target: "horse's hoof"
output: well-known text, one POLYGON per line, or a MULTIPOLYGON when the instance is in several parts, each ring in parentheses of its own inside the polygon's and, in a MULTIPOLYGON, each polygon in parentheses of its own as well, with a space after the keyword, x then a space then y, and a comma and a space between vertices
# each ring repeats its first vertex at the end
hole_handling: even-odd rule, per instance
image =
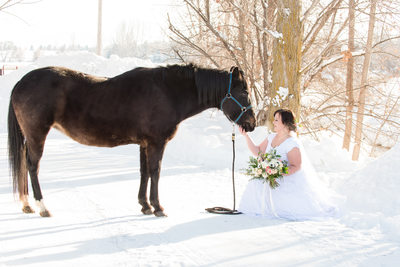
POLYGON ((51 215, 49 211, 47 210, 43 210, 45 211, 41 211, 40 214, 41 217, 51 217, 51 215))
POLYGON ((147 209, 145 210, 143 209, 141 210, 144 215, 152 215, 153 213, 151 209, 147 209))
POLYGON ((34 213, 35 211, 29 206, 24 206, 22 209, 23 212, 26 213, 34 213))
POLYGON ((156 217, 167 217, 167 215, 162 211, 155 211, 154 214, 156 217))

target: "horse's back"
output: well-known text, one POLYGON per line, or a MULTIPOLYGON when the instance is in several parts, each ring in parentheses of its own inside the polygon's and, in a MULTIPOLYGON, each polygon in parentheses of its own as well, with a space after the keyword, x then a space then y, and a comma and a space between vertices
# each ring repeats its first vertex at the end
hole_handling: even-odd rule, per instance
POLYGON ((53 102, 58 98, 65 94, 67 89, 72 88, 77 84, 89 84, 105 80, 105 78, 99 78, 65 68, 59 67, 46 67, 44 68, 37 69, 28 73, 23 77, 21 79, 14 88, 12 92, 12 101, 27 101, 30 99, 33 105, 37 100, 41 103, 46 100, 49 102, 53 102))
POLYGON ((98 84, 107 79, 89 75, 63 67, 46 67, 31 71, 24 76, 15 86, 11 95, 11 104, 12 104, 21 127, 27 131, 33 127, 37 130, 42 128, 46 131, 59 119, 63 116, 68 100, 71 91, 83 91, 94 84, 98 84))

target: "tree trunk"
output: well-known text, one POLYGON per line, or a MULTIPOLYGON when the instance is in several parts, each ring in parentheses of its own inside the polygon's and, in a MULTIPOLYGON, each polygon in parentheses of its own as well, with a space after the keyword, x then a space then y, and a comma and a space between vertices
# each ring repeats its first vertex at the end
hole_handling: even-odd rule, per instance
MULTIPOLYGON (((259 54, 261 70, 261 76, 262 86, 263 92, 260 92, 260 96, 259 102, 263 102, 265 97, 270 95, 271 82, 272 56, 270 55, 273 45, 273 37, 271 37, 265 32, 267 31, 263 31, 260 34, 259 54)), ((269 25, 275 25, 275 18, 274 14, 277 8, 275 0, 268 0, 268 3, 264 1, 261 1, 261 5, 263 11, 261 21, 262 19, 262 29, 268 29, 269 25)), ((267 125, 269 120, 269 108, 268 110, 265 104, 262 109, 258 111, 257 116, 257 121, 258 125, 267 125)), ((256 27, 257 33, 260 30, 256 27)))
POLYGON ((240 47, 240 50, 238 54, 240 55, 240 62, 242 66, 242 70, 246 73, 248 73, 249 72, 247 64, 247 53, 246 49, 245 30, 245 26, 247 26, 246 19, 246 15, 248 11, 248 4, 246 0, 241 0, 240 3, 240 7, 242 7, 238 10, 239 14, 239 34, 238 38, 239 44, 238 42, 238 47, 240 47))
POLYGON ((347 60, 347 65, 346 88, 346 114, 345 129, 343 143, 343 147, 349 152, 352 130, 352 126, 353 120, 352 120, 354 104, 353 89, 353 80, 354 64, 354 60, 352 54, 354 50, 355 18, 355 5, 354 0, 349 0, 349 31, 348 50, 345 55, 345 59, 347 60))
POLYGON ((365 101, 367 90, 367 85, 368 81, 367 80, 370 63, 372 52, 372 48, 373 34, 375 22, 376 0, 371 0, 370 17, 369 22, 368 35, 362 73, 360 90, 358 103, 357 120, 356 125, 355 140, 355 144, 352 157, 353 160, 358 160, 360 152, 363 126, 363 122, 365 106, 365 101))
POLYGON ((280 6, 278 4, 277 25, 277 32, 282 34, 282 38, 276 38, 274 42, 272 70, 272 84, 270 92, 270 99, 271 101, 269 110, 267 126, 272 129, 273 114, 277 109, 284 108, 292 110, 298 120, 300 113, 300 86, 301 76, 300 71, 302 56, 301 52, 302 48, 303 27, 300 18, 301 8, 300 1, 292 0, 283 0, 280 6))

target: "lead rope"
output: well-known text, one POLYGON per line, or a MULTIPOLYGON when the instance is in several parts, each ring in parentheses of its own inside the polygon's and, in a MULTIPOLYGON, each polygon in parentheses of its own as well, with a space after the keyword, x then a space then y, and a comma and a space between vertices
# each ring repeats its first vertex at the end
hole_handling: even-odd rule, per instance
POLYGON ((224 214, 234 215, 241 214, 241 212, 240 212, 235 209, 236 207, 236 203, 235 184, 234 175, 235 155, 235 125, 233 122, 232 127, 232 147, 233 151, 232 168, 232 174, 233 194, 233 209, 232 209, 221 207, 206 208, 205 210, 209 212, 209 213, 224 214))
POLYGON ((234 175, 235 163, 235 124, 232 124, 232 144, 233 154, 232 165, 232 175, 233 193, 233 209, 234 213, 236 211, 235 206, 236 208, 236 202, 235 185, 234 175))

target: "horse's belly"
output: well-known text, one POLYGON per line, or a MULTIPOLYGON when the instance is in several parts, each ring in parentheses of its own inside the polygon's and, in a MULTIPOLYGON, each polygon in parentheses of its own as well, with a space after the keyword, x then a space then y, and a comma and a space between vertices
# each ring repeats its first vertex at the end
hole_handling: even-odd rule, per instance
POLYGON ((90 146, 107 147, 112 147, 129 144, 136 143, 132 138, 119 136, 115 134, 106 134, 103 132, 99 131, 98 134, 91 133, 91 132, 84 129, 73 129, 75 130, 68 129, 57 123, 54 123, 52 127, 58 130, 68 136, 72 139, 78 142, 78 143, 90 146))

